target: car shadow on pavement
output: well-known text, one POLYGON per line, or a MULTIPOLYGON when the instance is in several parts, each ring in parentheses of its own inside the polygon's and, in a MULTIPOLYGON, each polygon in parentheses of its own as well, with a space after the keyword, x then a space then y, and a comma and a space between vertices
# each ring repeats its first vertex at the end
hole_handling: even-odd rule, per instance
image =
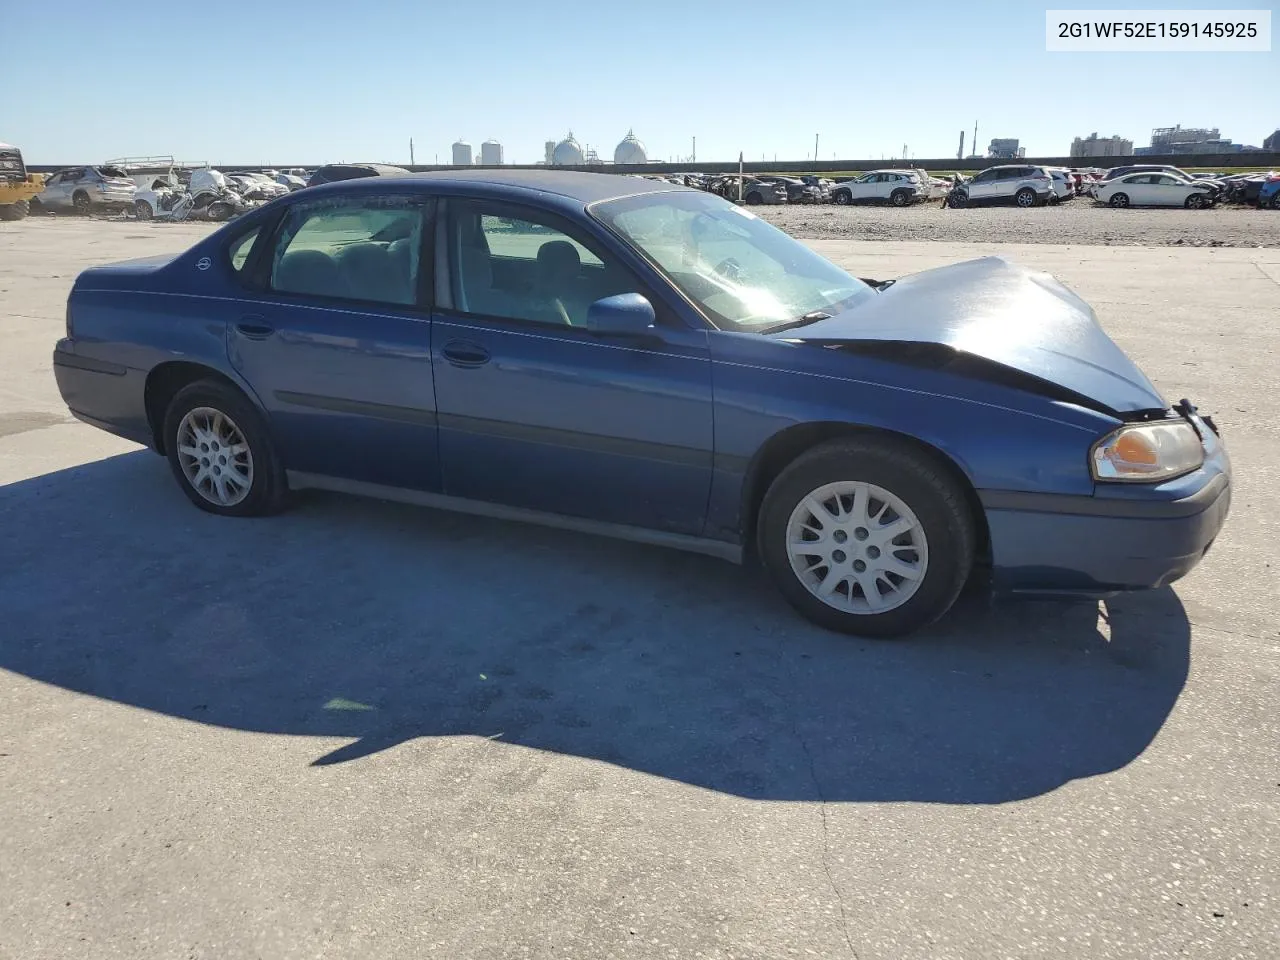
POLYGON ((845 639, 809 626, 779 599, 759 573, 707 558, 523 525, 327 495, 305 496, 290 513, 266 520, 226 520, 190 507, 158 457, 138 451, 0 488, 0 667, 66 689, 189 720, 250 732, 352 738, 334 751, 318 745, 315 765, 377 761, 376 753, 414 738, 475 734, 509 745, 589 758, 743 797, 780 800, 994 803, 1035 796, 1077 779, 1118 769, 1139 756, 1163 725, 1187 678, 1190 628, 1177 596, 1169 589, 1096 603, 1004 603, 989 609, 978 597, 965 598, 943 624, 910 641, 880 642, 845 639))

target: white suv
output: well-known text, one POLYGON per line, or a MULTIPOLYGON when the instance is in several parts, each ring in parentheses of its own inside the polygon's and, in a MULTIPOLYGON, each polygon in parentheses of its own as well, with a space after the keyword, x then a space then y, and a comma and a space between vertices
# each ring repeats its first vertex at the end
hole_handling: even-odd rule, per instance
POLYGON ((993 166, 982 171, 965 183, 967 205, 1011 202, 1020 207, 1027 208, 1049 202, 1055 195, 1052 176, 1046 168, 1027 164, 993 166))
POLYGON ((835 184, 831 190, 831 199, 834 203, 845 205, 857 202, 886 201, 896 206, 906 206, 918 200, 927 199, 928 187, 922 184, 917 174, 911 170, 888 170, 872 171, 856 178, 835 184))

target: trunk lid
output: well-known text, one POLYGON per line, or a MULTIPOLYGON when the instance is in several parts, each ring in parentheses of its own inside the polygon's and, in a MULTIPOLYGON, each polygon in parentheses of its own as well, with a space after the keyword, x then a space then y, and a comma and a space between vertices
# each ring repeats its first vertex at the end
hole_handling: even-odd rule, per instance
POLYGON ((1034 272, 993 256, 928 270, 899 279, 876 296, 839 315, 772 336, 833 346, 861 343, 938 344, 1056 386, 1118 415, 1168 409, 1163 396, 1125 353, 1102 331, 1090 306, 1049 274, 1034 272))
POLYGON ((93 267, 82 272, 77 279, 75 287, 82 290, 97 289, 131 289, 139 278, 153 274, 170 263, 176 258, 177 254, 166 254, 117 262, 93 267))

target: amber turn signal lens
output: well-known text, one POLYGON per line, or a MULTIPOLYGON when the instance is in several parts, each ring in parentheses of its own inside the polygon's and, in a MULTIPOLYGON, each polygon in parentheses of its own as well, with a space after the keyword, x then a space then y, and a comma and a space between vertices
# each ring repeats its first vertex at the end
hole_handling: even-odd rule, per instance
POLYGON ((1137 464, 1155 466, 1158 462, 1158 454, 1153 444, 1144 436, 1136 432, 1124 433, 1116 440, 1111 452, 1111 459, 1130 464, 1137 464))

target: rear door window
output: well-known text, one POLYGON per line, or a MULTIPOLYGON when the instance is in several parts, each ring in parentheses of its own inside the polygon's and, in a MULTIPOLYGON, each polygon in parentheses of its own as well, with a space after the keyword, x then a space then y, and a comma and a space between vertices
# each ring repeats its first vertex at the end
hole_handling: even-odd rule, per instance
POLYGON ((426 227, 427 201, 411 197, 361 197, 326 199, 298 205, 289 212, 272 254, 269 289, 282 293, 393 305, 411 305, 416 303, 422 241, 426 227))

